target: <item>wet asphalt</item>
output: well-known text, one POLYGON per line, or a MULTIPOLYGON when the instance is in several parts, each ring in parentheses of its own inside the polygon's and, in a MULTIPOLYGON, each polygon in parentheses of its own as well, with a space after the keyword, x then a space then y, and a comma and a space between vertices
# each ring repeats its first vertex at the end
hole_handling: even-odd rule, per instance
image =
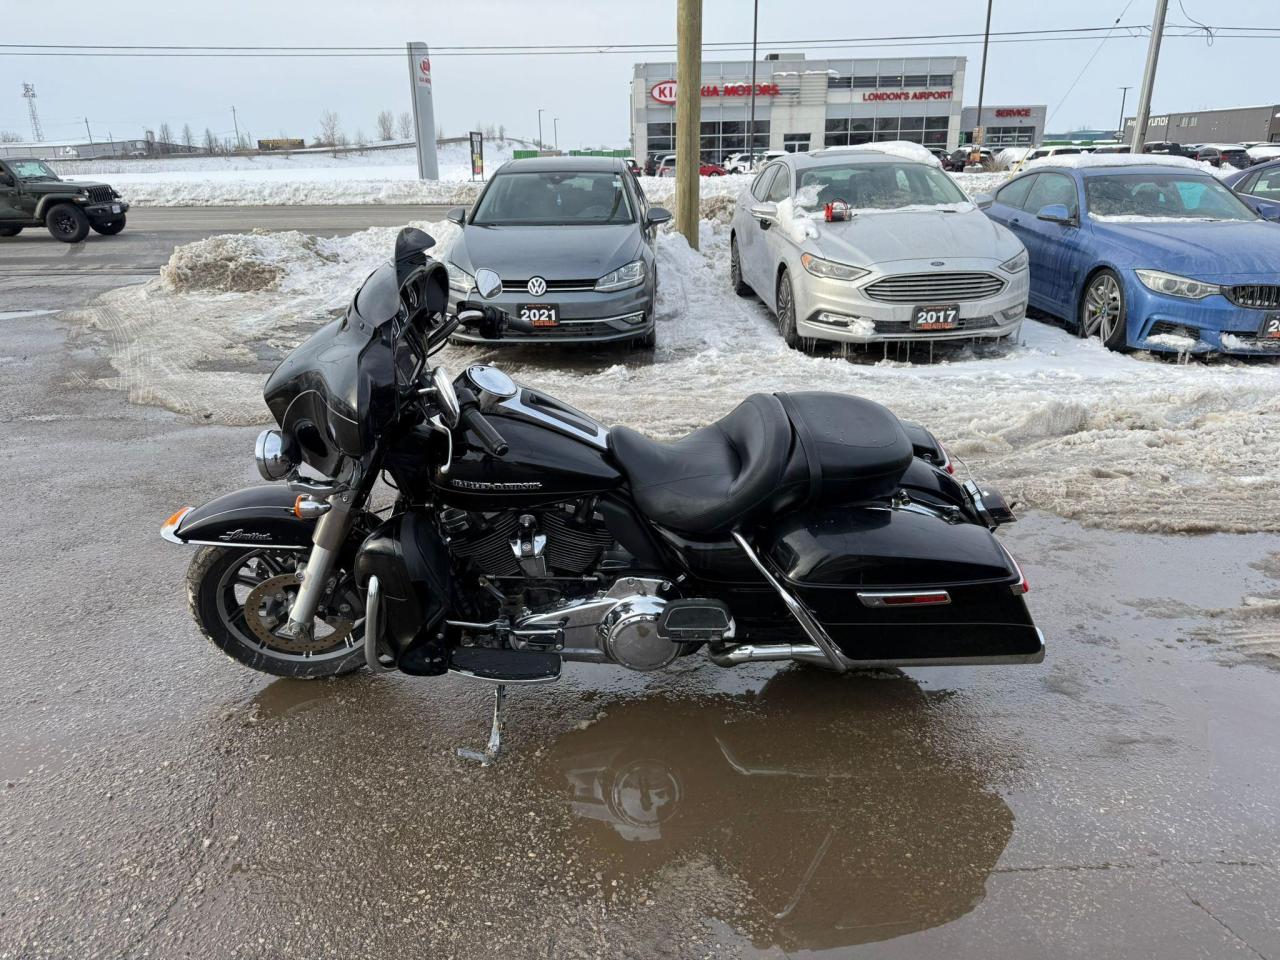
POLYGON ((90 345, 54 317, 0 319, 0 429, 6 469, 0 587, 0 958, 800 957, 1101 958, 1280 957, 1280 669, 1250 654, 1250 641, 1271 628, 1242 608, 1246 597, 1280 596, 1274 536, 1160 537, 1093 530, 1046 515, 1028 515, 1002 535, 1033 583, 1029 603, 1050 644, 1043 665, 832 675, 766 664, 726 671, 694 659, 658 677, 574 664, 559 684, 511 691, 505 757, 488 769, 455 758, 456 745, 481 745, 488 730, 488 690, 461 680, 357 675, 338 681, 298 682, 259 676, 225 658, 200 637, 187 614, 183 575, 189 552, 159 539, 158 524, 175 509, 257 481, 250 454, 255 430, 199 425, 84 385, 105 370, 90 345))

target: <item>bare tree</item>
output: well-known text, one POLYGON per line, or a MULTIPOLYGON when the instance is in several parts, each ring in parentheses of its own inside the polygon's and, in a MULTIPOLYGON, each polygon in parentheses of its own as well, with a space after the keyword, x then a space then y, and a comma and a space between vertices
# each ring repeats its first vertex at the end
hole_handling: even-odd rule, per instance
POLYGON ((505 142, 506 138, 505 124, 499 124, 497 132, 497 136, 498 140, 505 142))
POLYGON ((407 140, 414 137, 414 125, 412 115, 407 111, 399 114, 398 123, 398 130, 400 138, 407 140))
POLYGON ((192 131, 189 124, 184 124, 182 135, 182 144, 190 150, 194 145, 194 139, 192 131))
POLYGON ((393 139, 394 135, 394 119, 393 115, 390 111, 384 110, 378 113, 376 121, 378 139, 382 141, 388 141, 393 139))
POLYGON ((362 129, 357 129, 355 136, 354 141, 358 154, 363 156, 366 152, 366 140, 362 129))
POLYGON ((320 144, 334 149, 334 155, 336 155, 336 148, 342 135, 339 116, 335 111, 325 110, 322 114, 320 120, 320 132, 318 138, 320 144))
POLYGON ((162 153, 169 153, 173 141, 173 135, 170 126, 167 122, 162 122, 159 128, 158 141, 158 150, 162 153))
POLYGON ((0 130, 0 142, 5 143, 13 143, 22 142, 22 137, 14 131, 10 130, 0 130))
POLYGON ((209 128, 205 129, 203 142, 205 151, 210 155, 217 154, 219 145, 217 139, 209 128))

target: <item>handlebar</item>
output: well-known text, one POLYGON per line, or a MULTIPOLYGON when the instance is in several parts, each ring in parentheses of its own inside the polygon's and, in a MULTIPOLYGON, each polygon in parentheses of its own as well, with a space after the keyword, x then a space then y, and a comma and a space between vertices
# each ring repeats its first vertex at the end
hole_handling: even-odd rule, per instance
POLYGON ((475 434, 484 448, 493 455, 499 457, 506 456, 510 446, 483 414, 480 410, 474 392, 464 388, 457 391, 461 407, 459 425, 475 434))
POLYGON ((458 325, 476 328, 485 339, 501 339, 505 330, 510 329, 525 333, 534 333, 536 328, 530 322, 511 316, 499 308, 480 303, 470 302, 461 302, 457 308, 458 325))

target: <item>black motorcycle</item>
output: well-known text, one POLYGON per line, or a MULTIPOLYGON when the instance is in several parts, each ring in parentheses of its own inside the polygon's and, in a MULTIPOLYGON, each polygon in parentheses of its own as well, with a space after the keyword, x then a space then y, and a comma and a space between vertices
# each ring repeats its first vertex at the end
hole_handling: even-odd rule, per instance
POLYGON ((502 289, 496 273, 477 270, 475 296, 448 315, 447 271, 425 253, 435 241, 409 227, 398 236, 394 259, 368 276, 345 313, 293 351, 268 378, 264 398, 280 428, 259 435, 255 456, 263 478, 284 484, 251 487, 173 514, 161 531, 172 542, 202 545, 187 573, 190 608, 200 628, 221 650, 250 667, 279 676, 319 678, 368 667, 430 677, 450 672, 495 683, 494 726, 485 760, 498 751, 503 685, 555 681, 564 661, 587 661, 652 672, 702 651, 720 667, 764 660, 804 662, 838 672, 860 667, 1041 662, 1045 647, 1024 602, 1028 581, 992 532, 1015 517, 998 492, 955 477, 953 463, 930 432, 863 398, 820 392, 752 394, 725 417, 669 444, 623 427, 612 428, 488 365, 474 365, 455 378, 429 360, 459 326, 474 327, 491 339, 528 325, 484 303, 502 289))

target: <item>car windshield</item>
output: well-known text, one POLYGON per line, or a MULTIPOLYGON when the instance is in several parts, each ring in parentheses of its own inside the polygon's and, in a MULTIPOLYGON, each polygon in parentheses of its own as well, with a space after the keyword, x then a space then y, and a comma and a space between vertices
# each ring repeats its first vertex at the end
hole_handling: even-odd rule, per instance
POLYGON ((905 161, 822 166, 801 171, 796 198, 798 205, 817 209, 837 199, 843 200, 855 209, 889 210, 922 205, 934 206, 967 202, 967 198, 951 179, 935 166, 905 161))
POLYGON ((9 161, 10 168, 18 179, 25 180, 58 179, 54 171, 41 161, 36 160, 9 161))
POLYGON ((1085 179, 1085 195, 1088 212, 1094 217, 1115 218, 1251 221, 1259 218, 1228 189, 1212 177, 1192 174, 1162 174, 1091 175, 1085 179))
POLYGON ((535 173, 512 172, 497 175, 479 201, 472 224, 488 226, 513 225, 585 225, 628 224, 634 222, 631 202, 620 175, 613 172, 548 172, 535 173))

